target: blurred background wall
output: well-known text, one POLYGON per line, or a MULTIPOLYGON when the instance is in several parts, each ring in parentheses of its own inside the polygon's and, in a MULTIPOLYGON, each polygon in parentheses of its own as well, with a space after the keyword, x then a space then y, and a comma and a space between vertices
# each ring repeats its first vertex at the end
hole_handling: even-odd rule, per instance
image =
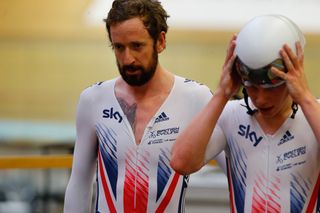
MULTIPOLYGON (((94 83, 115 77, 118 73, 102 19, 106 16, 106 12, 112 2, 108 0, 57 0, 53 1, 39 0, 0 0, 0 118, 74 121, 76 106, 80 92, 88 86, 94 83)), ((217 83, 229 39, 233 33, 238 31, 241 25, 257 14, 282 12, 297 22, 305 32, 307 41, 305 52, 305 68, 311 89, 315 95, 320 96, 319 77, 320 41, 319 37, 320 25, 317 14, 320 8, 318 2, 314 0, 300 1, 264 1, 244 0, 240 1, 230 0, 221 1, 211 0, 192 1, 188 0, 162 0, 170 15, 169 21, 170 27, 167 39, 168 44, 166 51, 160 55, 161 63, 168 69, 176 74, 185 76, 206 84, 213 90, 217 83)))

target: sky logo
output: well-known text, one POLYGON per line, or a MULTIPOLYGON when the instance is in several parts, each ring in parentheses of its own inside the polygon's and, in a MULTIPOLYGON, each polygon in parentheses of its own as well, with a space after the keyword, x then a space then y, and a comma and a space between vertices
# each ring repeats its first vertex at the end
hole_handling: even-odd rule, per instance
POLYGON ((109 108, 111 109, 104 109, 103 112, 103 118, 108 118, 118 120, 119 123, 121 123, 123 119, 121 115, 118 111, 114 111, 113 107, 109 108))
POLYGON ((255 131, 251 131, 250 129, 252 127, 249 125, 245 126, 243 125, 239 125, 239 129, 238 134, 246 138, 247 139, 249 139, 252 143, 253 141, 253 146, 256 146, 262 141, 263 137, 261 136, 258 137, 255 131))
POLYGON ((164 121, 169 120, 169 117, 164 113, 166 112, 163 112, 156 118, 155 123, 156 123, 164 121))

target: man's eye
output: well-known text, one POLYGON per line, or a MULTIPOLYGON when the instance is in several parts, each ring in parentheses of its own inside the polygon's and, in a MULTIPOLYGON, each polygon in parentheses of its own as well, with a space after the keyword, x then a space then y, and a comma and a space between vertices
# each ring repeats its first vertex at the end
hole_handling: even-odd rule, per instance
POLYGON ((142 45, 143 44, 137 43, 135 43, 132 45, 133 49, 137 50, 141 49, 142 45))
POLYGON ((123 48, 123 46, 118 44, 114 44, 113 47, 115 50, 122 50, 123 48))

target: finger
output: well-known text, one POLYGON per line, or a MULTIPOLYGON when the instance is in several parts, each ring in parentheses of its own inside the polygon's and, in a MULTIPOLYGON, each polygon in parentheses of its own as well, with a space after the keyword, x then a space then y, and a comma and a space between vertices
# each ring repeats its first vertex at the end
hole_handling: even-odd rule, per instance
POLYGON ((289 46, 288 44, 285 44, 283 48, 285 51, 287 55, 291 65, 293 65, 293 67, 297 67, 299 66, 299 62, 297 56, 289 46))
POLYGON ((286 73, 281 70, 280 70, 275 67, 271 67, 271 72, 276 76, 284 80, 286 80, 286 73))
POLYGON ((300 64, 303 66, 304 60, 304 52, 302 47, 301 42, 299 42, 299 41, 295 43, 297 51, 297 56, 300 64))
POLYGON ((225 62, 229 61, 230 57, 232 57, 233 54, 235 49, 236 44, 236 40, 237 36, 238 35, 234 34, 229 42, 229 45, 227 49, 227 54, 225 60, 225 62))
POLYGON ((233 73, 234 66, 234 62, 236 57, 235 55, 232 55, 227 62, 224 68, 226 72, 231 73, 233 73))
POLYGON ((287 45, 283 45, 285 46, 280 50, 280 54, 285 64, 285 68, 286 67, 288 72, 291 72, 294 68, 294 67, 290 58, 288 54, 290 53, 287 51, 291 51, 292 50, 287 48, 286 49, 287 45))
POLYGON ((232 68, 234 64, 236 57, 236 56, 237 55, 233 54, 230 59, 229 61, 229 65, 231 69, 232 68))

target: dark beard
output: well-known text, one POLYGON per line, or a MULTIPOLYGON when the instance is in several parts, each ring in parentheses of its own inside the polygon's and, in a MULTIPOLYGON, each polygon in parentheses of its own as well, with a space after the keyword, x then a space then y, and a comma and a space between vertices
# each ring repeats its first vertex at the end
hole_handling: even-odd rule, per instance
POLYGON ((150 65, 146 68, 145 68, 141 66, 130 65, 126 65, 122 67, 121 68, 117 60, 117 64, 120 74, 122 77, 126 82, 127 83, 132 86, 141 86, 145 84, 153 77, 156 70, 156 68, 158 64, 158 56, 156 51, 154 49, 150 65), (135 75, 127 75, 127 71, 136 71, 134 70, 138 70, 142 73, 135 75))

